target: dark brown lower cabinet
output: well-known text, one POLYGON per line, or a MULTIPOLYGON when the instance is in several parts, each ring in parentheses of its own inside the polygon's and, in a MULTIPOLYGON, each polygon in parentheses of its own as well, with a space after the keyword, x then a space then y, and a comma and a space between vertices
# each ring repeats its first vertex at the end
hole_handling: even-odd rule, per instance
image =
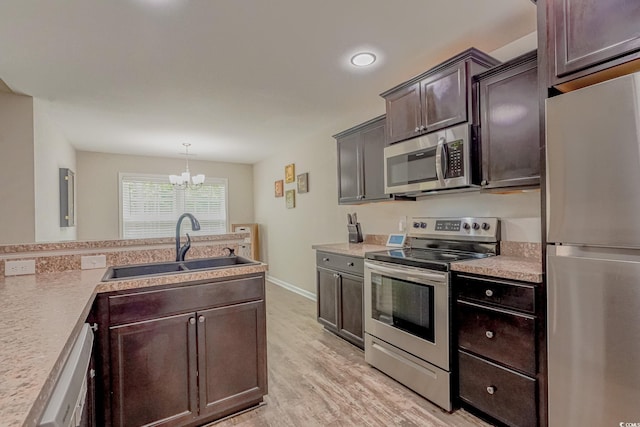
POLYGON ((363 309, 364 266, 362 258, 318 252, 317 257, 317 298, 318 322, 324 325, 327 330, 335 333, 360 348, 364 348, 363 309))
POLYGON ((112 421, 114 426, 131 427, 147 425, 152 423, 159 426, 178 426, 195 419, 198 413, 197 389, 196 342, 195 312, 182 315, 174 316, 123 325, 110 328, 113 401, 112 421))
POLYGON ((266 390, 266 363, 265 310, 264 303, 260 301, 206 310, 198 312, 198 358, 200 410, 201 415, 215 414, 221 416, 228 414, 235 408, 260 400, 266 390))
POLYGON ((258 404, 267 392, 266 327, 264 297, 264 274, 257 276, 182 285, 160 289, 152 288, 98 295, 99 331, 107 331, 108 338, 98 339, 98 350, 102 355, 102 389, 104 403, 102 424, 120 427, 134 427, 150 425, 164 427, 201 425, 258 404))
POLYGON ((532 427, 544 424, 538 415, 540 390, 539 371, 539 330, 543 327, 539 323, 540 313, 536 298, 539 289, 533 284, 499 279, 495 280, 456 273, 453 281, 456 297, 455 314, 458 344, 458 373, 459 397, 465 407, 472 407, 509 426, 532 427))

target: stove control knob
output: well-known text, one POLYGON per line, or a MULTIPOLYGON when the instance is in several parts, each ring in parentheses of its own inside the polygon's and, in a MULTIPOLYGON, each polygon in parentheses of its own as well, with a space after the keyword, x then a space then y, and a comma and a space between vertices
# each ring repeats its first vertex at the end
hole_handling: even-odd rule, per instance
POLYGON ((427 227, 427 223, 423 222, 420 223, 420 228, 425 229, 427 227))
POLYGON ((489 224, 485 222, 481 224, 483 225, 481 226, 482 230, 489 230, 490 228, 490 224, 489 224))
POLYGON ((464 222, 463 227, 465 230, 469 230, 470 229, 470 225, 469 223, 465 223, 464 222))
POLYGON ((413 224, 413 228, 418 228, 420 227, 420 223, 418 222, 414 222, 413 224))
POLYGON ((478 230, 480 227, 480 225, 474 222, 472 226, 472 227, 474 230, 478 230))

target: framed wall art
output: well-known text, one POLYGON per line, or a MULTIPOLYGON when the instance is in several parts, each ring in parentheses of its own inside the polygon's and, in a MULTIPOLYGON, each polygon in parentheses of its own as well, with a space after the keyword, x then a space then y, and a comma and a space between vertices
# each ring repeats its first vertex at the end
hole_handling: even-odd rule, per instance
POLYGON ((308 188, 308 173, 304 173, 297 176, 297 187, 298 193, 306 193, 309 191, 308 188))
POLYGON ((295 182, 295 164, 291 163, 293 164, 286 165, 285 168, 285 183, 291 183, 295 182))
POLYGON ((274 190, 275 196, 276 198, 281 197, 283 197, 284 193, 284 184, 283 180, 276 180, 274 184, 274 190))
POLYGON ((293 189, 291 190, 287 190, 286 193, 286 208, 289 209, 295 208, 295 190, 293 189))

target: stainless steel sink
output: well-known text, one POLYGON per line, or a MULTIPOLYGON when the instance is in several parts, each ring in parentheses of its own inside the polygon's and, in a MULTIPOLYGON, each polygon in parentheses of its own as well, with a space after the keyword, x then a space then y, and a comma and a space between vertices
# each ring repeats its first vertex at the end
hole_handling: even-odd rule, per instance
POLYGON ((103 282, 149 276, 183 273, 194 271, 208 270, 258 264, 258 262, 253 260, 238 256, 226 256, 224 257, 218 257, 197 259, 175 262, 167 262, 143 264, 126 266, 119 266, 109 267, 102 279, 103 282))

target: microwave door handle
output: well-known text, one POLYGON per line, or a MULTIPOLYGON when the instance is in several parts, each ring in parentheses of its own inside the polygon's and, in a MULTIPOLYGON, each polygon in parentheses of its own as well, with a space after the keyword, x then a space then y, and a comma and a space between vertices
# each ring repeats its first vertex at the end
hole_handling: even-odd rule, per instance
POLYGON ((442 156, 444 148, 445 137, 440 137, 437 144, 435 160, 436 164, 436 175, 441 187, 444 187, 444 182, 445 172, 443 168, 442 156))

